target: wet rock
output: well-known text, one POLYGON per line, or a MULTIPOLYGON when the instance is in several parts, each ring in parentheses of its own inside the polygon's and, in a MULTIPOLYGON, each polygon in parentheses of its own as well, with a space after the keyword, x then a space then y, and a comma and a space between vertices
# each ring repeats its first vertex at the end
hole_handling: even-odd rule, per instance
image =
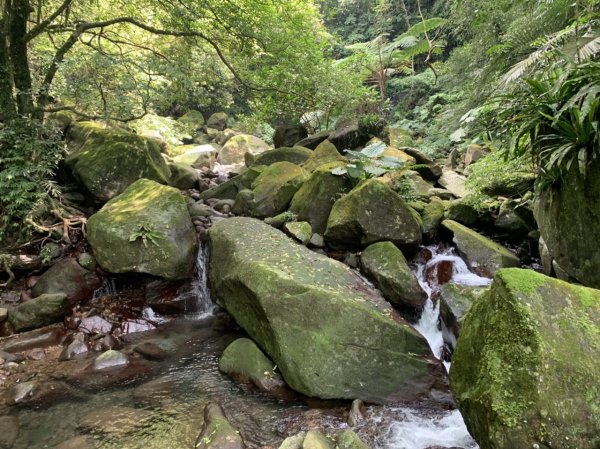
POLYGON ((493 275, 498 269, 508 267, 516 267, 520 266, 520 260, 507 249, 484 236, 452 220, 445 220, 441 225, 453 234, 453 240, 458 250, 468 261, 473 266, 477 267, 483 275, 493 275))
POLYGON ((180 281, 174 281, 156 280, 148 283, 145 288, 145 294, 146 304, 155 312, 164 315, 170 315, 183 314, 189 309, 195 299, 188 295, 183 295, 184 287, 184 283, 180 281))
POLYGON ((120 195, 108 203, 88 220, 88 240, 101 267, 106 271, 113 273, 125 273, 132 272, 149 274, 173 280, 186 278, 191 274, 197 247, 195 233, 188 213, 185 199, 179 190, 161 185, 149 180, 141 179, 130 186, 120 195))
POLYGON ((64 329, 60 326, 49 326, 44 328, 4 338, 0 338, 0 350, 8 352, 17 352, 29 350, 35 348, 42 348, 58 344, 64 335, 64 329))
POLYGON ((156 344, 148 342, 144 342, 135 346, 134 351, 146 358, 150 360, 161 361, 168 357, 168 353, 156 344))
POLYGON ((273 135, 273 141, 275 149, 282 147, 291 147, 295 145, 295 144, 308 136, 307 130, 304 126, 300 125, 283 125, 277 127, 273 135))
POLYGON ((61 443, 53 449, 95 449, 94 439, 90 437, 86 436, 79 436, 70 439, 61 443))
POLYGON ((246 338, 237 339, 227 347, 222 356, 219 362, 219 370, 229 375, 237 381, 243 383, 251 383, 261 391, 271 394, 281 399, 290 398, 294 396, 292 391, 288 388, 284 381, 276 370, 276 365, 258 348, 254 342, 246 338))
POLYGON ((145 320, 141 319, 137 319, 133 320, 126 320, 122 321, 119 327, 118 332, 114 332, 120 336, 136 333, 145 332, 152 330, 156 328, 156 326, 149 322, 145 320))
POLYGON ((594 448, 600 446, 600 422, 597 415, 600 396, 596 386, 600 385, 600 349, 598 345, 598 336, 600 332, 600 291, 566 283, 529 270, 511 268, 498 271, 489 292, 473 303, 465 318, 453 358, 450 374, 452 391, 470 432, 482 448, 507 449, 559 447, 563 449, 594 448))
POLYGON ((409 208, 399 195, 376 179, 372 179, 360 184, 349 193, 336 201, 329 217, 325 234, 325 239, 330 246, 337 248, 350 248, 360 246, 364 246, 381 241, 391 241, 402 249, 411 251, 416 250, 422 239, 421 228, 414 211, 409 208))
POLYGON ((284 225, 284 230, 291 236, 301 243, 305 245, 309 242, 313 234, 312 228, 309 222, 289 222, 284 225))
POLYGON ((440 316, 446 327, 450 331, 457 337, 460 335, 460 330, 465 316, 470 306, 484 294, 488 289, 487 287, 473 286, 468 286, 451 283, 446 283, 440 290, 439 297, 441 301, 440 310, 440 316))
POLYGON ((121 352, 114 350, 108 350, 102 354, 97 357, 94 361, 92 365, 94 370, 101 370, 115 368, 124 366, 129 364, 129 357, 125 354, 121 352))
POLYGON ((76 392, 64 382, 54 381, 42 382, 32 381, 15 384, 6 391, 5 398, 8 405, 29 406, 49 406, 64 400, 70 399, 76 396, 76 392))
POLYGON ((108 434, 114 436, 120 436, 125 435, 141 427, 148 425, 152 417, 152 412, 145 410, 120 406, 113 406, 100 409, 92 412, 82 418, 78 426, 81 430, 92 433, 108 434))
POLYGON ((392 396, 406 398, 427 394, 442 372, 439 362, 432 360, 428 343, 393 310, 380 294, 346 266, 294 243, 282 233, 258 220, 237 217, 217 223, 210 231, 211 252, 209 273, 214 300, 223 306, 273 360, 280 370, 284 379, 293 389, 309 396, 325 398, 344 398, 383 401, 392 396))
POLYGON ((433 287, 438 287, 447 283, 451 281, 453 274, 454 266, 454 262, 450 260, 441 260, 435 264, 430 266, 426 269, 425 276, 428 284, 433 287))
POLYGON ((12 449, 19 435, 20 431, 20 426, 17 418, 13 416, 0 416, 0 449, 12 449))
POLYGON ((359 425, 363 422, 365 418, 366 408, 362 400, 356 399, 352 403, 347 422, 352 428, 359 425))
POLYGON ((71 340, 64 348, 59 356, 60 361, 70 360, 78 356, 83 357, 89 352, 89 348, 86 335, 80 332, 73 335, 71 340))
POLYGON ((420 311, 427 299, 427 295, 420 286, 416 277, 410 268, 402 252, 392 242, 380 242, 369 246, 361 253, 361 272, 374 283, 386 299, 399 308, 420 311))
POLYGON ((40 328, 46 325, 61 321, 70 311, 70 304, 66 294, 62 293, 56 294, 43 294, 25 303, 21 304, 15 308, 9 311, 8 320, 13 327, 17 332, 40 328))
POLYGON ((204 422, 202 430, 196 441, 195 449, 244 449, 245 445, 239 433, 229 422, 220 406, 216 404, 208 404, 204 410, 204 422))
POLYGON ((302 444, 302 449, 334 449, 333 441, 329 439, 318 430, 311 430, 306 433, 306 436, 302 444))
POLYGON ((95 259, 92 254, 88 253, 81 253, 78 257, 77 255, 77 260, 80 266, 90 271, 92 271, 96 269, 97 265, 97 263, 95 259))
POLYGON ((92 392, 99 391, 121 385, 130 385, 145 380, 154 373, 156 366, 150 362, 143 359, 131 358, 128 364, 116 366, 112 368, 98 370, 94 369, 94 363, 89 364, 82 360, 83 365, 76 369, 71 370, 65 373, 64 380, 71 385, 92 392))
POLYGON ((173 379, 166 377, 152 380, 137 387, 133 393, 133 399, 136 404, 143 407, 162 408, 172 403, 177 389, 177 384, 173 379))
POLYGON ((89 316, 91 317, 82 318, 79 327, 79 331, 84 333, 93 335, 98 334, 109 334, 112 330, 113 324, 99 316, 89 316))

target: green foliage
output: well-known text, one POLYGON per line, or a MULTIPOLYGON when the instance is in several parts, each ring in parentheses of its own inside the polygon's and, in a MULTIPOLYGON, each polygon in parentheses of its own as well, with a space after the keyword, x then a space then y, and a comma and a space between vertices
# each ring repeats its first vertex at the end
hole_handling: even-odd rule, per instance
POLYGON ((346 175, 351 179, 356 182, 370 178, 381 176, 388 172, 402 170, 405 166, 405 162, 399 158, 383 156, 387 145, 383 142, 376 142, 366 147, 360 151, 344 150, 353 159, 344 167, 339 167, 331 170, 331 174, 342 176, 346 175))
POLYGON ((177 121, 170 117, 163 117, 153 113, 149 113, 142 118, 134 121, 130 123, 130 126, 139 133, 146 131, 154 131, 159 132, 162 137, 171 145, 181 145, 184 137, 188 137, 193 134, 193 130, 185 124, 177 121))
POLYGON ((600 62, 591 62, 580 65, 571 65, 555 67, 535 79, 529 79, 523 87, 507 97, 504 96, 494 100, 498 102, 495 114, 496 119, 494 130, 498 136, 511 135, 509 154, 515 157, 530 156, 540 169, 540 182, 544 185, 553 183, 574 166, 585 176, 589 165, 600 153, 600 136, 598 126, 600 119, 600 62))
POLYGON ((38 219, 52 207, 52 200, 60 195, 59 189, 53 180, 58 164, 63 157, 62 148, 56 135, 51 133, 42 136, 42 129, 35 122, 25 119, 20 119, 6 123, 0 131, 0 240, 11 237, 16 234, 20 237, 26 237, 31 232, 34 220, 38 219))
POLYGON ((252 115, 248 116, 243 116, 237 119, 232 127, 234 130, 259 137, 268 144, 273 144, 273 137, 275 130, 270 124, 263 121, 256 115, 252 115))
POLYGON ((140 238, 144 246, 147 246, 148 241, 157 246, 158 246, 157 240, 161 239, 162 237, 160 233, 154 230, 147 224, 144 224, 139 227, 139 229, 131 233, 129 240, 130 242, 134 242, 140 238))

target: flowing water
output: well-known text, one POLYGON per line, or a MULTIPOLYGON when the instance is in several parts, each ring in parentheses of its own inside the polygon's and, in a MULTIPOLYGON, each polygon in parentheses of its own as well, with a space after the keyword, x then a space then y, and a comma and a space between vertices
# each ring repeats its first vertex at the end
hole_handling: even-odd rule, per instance
MULTIPOLYGON (((281 402, 237 384, 218 371, 218 359, 227 345, 240 335, 222 330, 210 299, 207 278, 208 248, 202 247, 199 253, 193 280, 183 294, 194 295, 195 301, 188 314, 188 319, 169 321, 153 331, 128 336, 130 346, 140 342, 152 342, 170 354, 147 379, 141 382, 88 392, 79 391, 76 400, 65 400, 47 408, 35 409, 13 409, 29 438, 27 449, 52 448, 62 442, 79 435, 89 435, 96 449, 192 449, 202 426, 203 407, 210 402, 218 402, 240 432, 250 449, 268 446, 277 447, 286 436, 308 428, 335 429, 347 428, 345 413, 349 407, 348 403, 306 405, 300 402, 281 402)), ((469 435, 459 412, 446 410, 442 406, 421 405, 417 406, 368 406, 365 420, 354 429, 374 449, 427 449, 431 447, 476 449, 477 445, 469 435)), ((439 306, 431 299, 436 287, 426 281, 426 269, 441 260, 451 260, 454 264, 452 282, 486 286, 489 280, 473 275, 461 259, 450 251, 440 251, 431 247, 433 257, 426 263, 419 263, 414 271, 429 297, 421 319, 415 326, 428 340, 436 356, 440 356, 444 342, 439 324, 439 306)), ((145 310, 156 323, 161 318, 145 310)), ((107 290, 115 286, 103 286, 107 290)))

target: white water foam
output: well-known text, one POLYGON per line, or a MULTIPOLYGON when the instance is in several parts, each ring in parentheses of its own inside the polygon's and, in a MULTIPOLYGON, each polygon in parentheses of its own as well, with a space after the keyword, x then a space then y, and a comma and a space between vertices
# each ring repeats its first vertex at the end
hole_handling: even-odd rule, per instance
POLYGON ((190 311, 190 317, 197 319, 201 319, 212 315, 215 307, 212 301, 210 289, 208 283, 209 247, 207 243, 202 243, 196 258, 190 292, 193 299, 193 305, 190 311))
POLYGON ((403 419, 392 424, 388 430, 381 449, 426 449, 432 446, 447 448, 458 447, 466 449, 475 449, 479 447, 469 434, 459 411, 455 410, 433 417, 422 416, 419 412, 409 409, 402 409, 403 419))

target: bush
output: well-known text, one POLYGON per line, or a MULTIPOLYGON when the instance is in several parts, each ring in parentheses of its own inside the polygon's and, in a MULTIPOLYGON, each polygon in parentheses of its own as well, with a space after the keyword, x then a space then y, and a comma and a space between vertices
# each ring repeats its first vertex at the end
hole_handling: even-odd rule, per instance
POLYGON ((25 237, 32 231, 33 221, 41 217, 51 209, 51 199, 61 195, 58 187, 53 180, 58 165, 63 156, 62 146, 57 133, 44 131, 37 123, 27 119, 22 119, 8 123, 0 131, 0 242, 9 237, 25 237))

